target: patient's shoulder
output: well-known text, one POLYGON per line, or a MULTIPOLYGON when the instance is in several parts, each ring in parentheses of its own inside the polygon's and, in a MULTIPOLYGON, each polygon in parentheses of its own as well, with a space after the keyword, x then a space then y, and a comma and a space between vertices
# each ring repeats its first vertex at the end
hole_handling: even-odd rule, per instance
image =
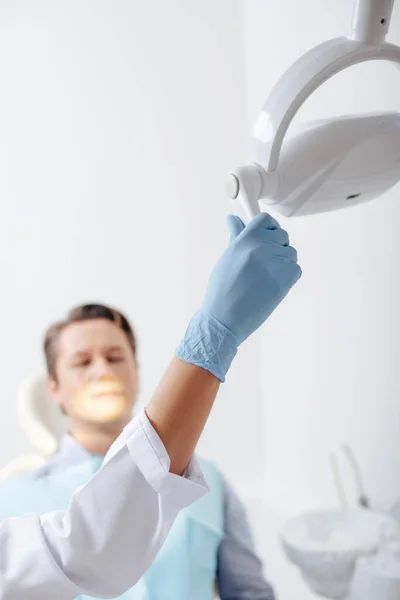
POLYGON ((31 484, 34 480, 33 472, 30 472, 23 475, 14 477, 6 481, 0 483, 0 494, 7 493, 8 491, 19 490, 26 486, 31 484))
POLYGON ((16 477, 0 484, 0 520, 24 514, 30 511, 30 503, 29 501, 32 496, 32 492, 35 495, 36 480, 30 474, 27 475, 16 477))

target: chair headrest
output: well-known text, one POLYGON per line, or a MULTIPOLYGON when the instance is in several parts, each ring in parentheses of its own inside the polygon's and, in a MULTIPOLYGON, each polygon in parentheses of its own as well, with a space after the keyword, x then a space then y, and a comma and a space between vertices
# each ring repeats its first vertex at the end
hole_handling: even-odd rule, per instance
POLYGON ((43 373, 37 373, 26 378, 22 381, 18 389, 17 396, 17 405, 18 417, 21 427, 31 443, 34 447, 42 456, 47 457, 52 456, 57 450, 60 441, 66 430, 66 420, 60 409, 51 399, 48 392, 46 382, 46 375, 43 373))

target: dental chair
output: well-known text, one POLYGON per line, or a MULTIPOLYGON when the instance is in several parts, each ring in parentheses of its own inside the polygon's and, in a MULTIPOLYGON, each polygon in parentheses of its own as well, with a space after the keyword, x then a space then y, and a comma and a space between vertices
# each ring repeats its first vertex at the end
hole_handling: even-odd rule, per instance
POLYGON ((0 482, 19 476, 36 469, 43 465, 57 450, 61 439, 66 429, 66 421, 60 410, 48 395, 45 374, 39 373, 24 379, 17 390, 17 411, 19 423, 35 452, 24 454, 13 459, 4 467, 0 471, 0 482))

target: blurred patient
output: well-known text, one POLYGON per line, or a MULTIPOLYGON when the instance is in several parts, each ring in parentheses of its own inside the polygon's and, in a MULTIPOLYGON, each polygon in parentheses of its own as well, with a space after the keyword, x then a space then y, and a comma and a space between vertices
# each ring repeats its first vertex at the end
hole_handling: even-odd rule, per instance
MULTIPOLYGON (((44 349, 48 373, 48 385, 51 396, 68 419, 68 433, 62 441, 58 453, 43 467, 33 474, 3 484, 0 489, 0 518, 16 516, 26 512, 43 512, 65 508, 73 492, 96 472, 109 448, 130 420, 138 391, 138 374, 135 337, 131 325, 121 313, 103 305, 92 304, 74 308, 64 321, 52 325, 45 334, 44 349)), ((139 583, 122 597, 127 600, 212 600, 216 583, 219 595, 224 600, 272 600, 274 596, 271 586, 264 580, 261 564, 255 552, 244 507, 217 467, 209 461, 201 460, 201 465, 212 492, 181 512, 155 562, 139 583)), ((118 489, 115 489, 115 502, 118 503, 118 489)))

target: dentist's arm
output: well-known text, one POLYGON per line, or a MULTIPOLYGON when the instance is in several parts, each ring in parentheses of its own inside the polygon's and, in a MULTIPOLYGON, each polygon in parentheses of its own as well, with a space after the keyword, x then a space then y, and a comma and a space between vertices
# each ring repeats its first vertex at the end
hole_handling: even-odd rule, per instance
POLYGON ((183 472, 192 454, 210 411, 220 382, 224 381, 227 372, 240 344, 262 325, 301 276, 301 270, 297 262, 297 252, 289 243, 288 235, 271 216, 262 212, 246 228, 239 218, 231 215, 228 221, 230 232, 230 244, 216 265, 211 275, 203 304, 194 316, 176 353, 181 360, 174 359, 147 409, 147 415, 163 441, 171 460, 171 471, 178 474, 183 472))
POLYGON ((42 516, 33 515, 7 520, 0 524, 0 600, 70 600, 82 593, 97 597, 116 597, 134 585, 149 567, 165 539, 180 509, 194 501, 208 490, 196 462, 191 457, 216 395, 240 343, 264 322, 300 276, 296 253, 288 244, 287 236, 271 218, 265 215, 256 217, 246 229, 238 218, 230 218, 231 243, 213 271, 203 304, 190 323, 178 351, 148 407, 129 424, 110 449, 100 470, 88 483, 75 493, 67 510, 42 516))

